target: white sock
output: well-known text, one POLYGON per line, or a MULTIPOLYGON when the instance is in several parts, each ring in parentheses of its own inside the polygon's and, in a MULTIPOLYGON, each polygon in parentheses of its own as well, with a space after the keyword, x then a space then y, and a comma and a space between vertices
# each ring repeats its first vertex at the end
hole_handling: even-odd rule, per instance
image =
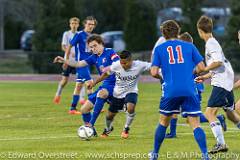
POLYGON ((212 122, 211 124, 210 122, 211 129, 213 133, 215 138, 216 138, 218 144, 225 144, 224 136, 223 133, 222 128, 219 122, 212 122))
POLYGON ((86 99, 85 98, 85 87, 82 87, 81 91, 80 92, 80 100, 86 99))
POLYGON ((63 85, 59 84, 58 87, 56 94, 56 96, 60 96, 62 92, 63 87, 61 86, 63 85))
POLYGON ((106 125, 106 129, 109 131, 111 129, 113 120, 107 119, 107 116, 105 120, 106 125))
POLYGON ((130 126, 132 123, 136 114, 137 113, 133 113, 131 114, 127 112, 126 113, 126 119, 125 128, 131 127, 130 126))

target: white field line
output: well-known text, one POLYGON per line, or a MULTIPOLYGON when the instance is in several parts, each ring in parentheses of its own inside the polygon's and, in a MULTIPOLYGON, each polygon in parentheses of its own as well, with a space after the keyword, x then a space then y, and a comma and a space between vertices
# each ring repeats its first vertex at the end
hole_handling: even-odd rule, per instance
MULTIPOLYGON (((68 135, 51 136, 34 137, 19 138, 15 137, 9 138, 0 138, 0 141, 13 141, 30 140, 43 140, 54 139, 71 138, 79 138, 77 137, 79 136, 70 134, 68 135)), ((227 133, 238 133, 240 132, 239 129, 235 128, 228 128, 227 133)), ((182 135, 193 135, 193 133, 191 132, 186 133, 184 132, 178 132, 177 134, 181 136, 182 135)), ((133 137, 141 138, 145 138, 147 136, 139 135, 133 135, 133 137)), ((111 133, 110 137, 120 137, 120 135, 112 134, 111 133)), ((180 126, 188 127, 188 125, 186 124, 177 124, 180 126)), ((212 132, 204 132, 207 134, 212 134, 212 132)), ((202 127, 205 128, 207 128, 207 126, 202 127)))

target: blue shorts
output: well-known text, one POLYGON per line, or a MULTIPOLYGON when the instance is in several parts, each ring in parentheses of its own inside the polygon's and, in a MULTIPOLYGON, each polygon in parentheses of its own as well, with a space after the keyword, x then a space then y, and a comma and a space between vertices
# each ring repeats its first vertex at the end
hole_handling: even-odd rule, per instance
POLYGON ((108 110, 113 113, 115 113, 119 112, 119 111, 124 109, 125 104, 130 103, 132 103, 136 105, 138 97, 137 93, 128 93, 125 98, 118 98, 112 97, 109 109, 108 110))
POLYGON ((69 77, 70 74, 75 74, 76 73, 76 69, 73 67, 69 66, 68 65, 66 69, 63 69, 62 74, 62 76, 69 77))
POLYGON ((105 100, 105 103, 107 101, 111 101, 111 97, 112 99, 114 85, 103 85, 105 84, 102 85, 93 93, 88 96, 88 100, 92 102, 92 104, 95 104, 98 92, 102 89, 106 89, 108 92, 108 96, 105 100))
POLYGON ((89 66, 84 66, 86 67, 82 67, 76 68, 76 82, 82 82, 83 83, 89 80, 91 80, 90 71, 89 66))
POLYGON ((213 86, 212 92, 210 97, 208 101, 208 107, 223 107, 226 111, 226 109, 229 110, 234 110, 235 106, 234 108, 234 96, 233 91, 230 92, 224 89, 224 88, 213 86))
POLYGON ((198 95, 194 96, 184 97, 178 97, 168 98, 162 97, 160 103, 160 113, 167 116, 171 116, 173 114, 177 114, 181 112, 183 117, 192 116, 192 117, 199 116, 202 114, 201 110, 200 103, 198 95))

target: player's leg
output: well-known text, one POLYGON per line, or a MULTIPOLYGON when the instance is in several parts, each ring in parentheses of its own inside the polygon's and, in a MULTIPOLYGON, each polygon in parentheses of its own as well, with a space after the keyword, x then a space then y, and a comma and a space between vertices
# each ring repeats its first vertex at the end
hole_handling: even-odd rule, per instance
POLYGON ((79 100, 80 98, 79 102, 82 106, 84 104, 86 100, 85 99, 85 95, 86 89, 85 91, 85 86, 83 86, 80 92, 80 93, 79 97, 80 96, 79 100))
POLYGON ((225 142, 225 141, 221 124, 216 120, 216 117, 219 107, 224 106, 226 103, 226 90, 222 88, 214 86, 210 97, 208 101, 208 106, 206 109, 206 110, 205 114, 209 122, 213 134, 217 141, 217 143, 210 152, 210 153, 214 154, 218 152, 225 152, 229 149, 228 148, 225 142))
POLYGON ((196 96, 188 96, 190 97, 185 97, 183 104, 181 105, 182 109, 182 113, 183 117, 187 117, 187 120, 192 129, 193 129, 194 137, 201 151, 203 158, 203 160, 208 160, 208 153, 206 140, 206 136, 204 131, 200 126, 199 116, 202 114, 201 110, 200 101, 198 97, 196 96))
POLYGON ((66 84, 67 84, 68 80, 71 70, 69 66, 68 67, 65 71, 64 69, 62 73, 62 78, 58 85, 57 91, 53 100, 53 101, 55 104, 59 104, 60 102, 62 91, 66 84))
POLYGON ((111 112, 109 109, 105 119, 105 123, 106 127, 104 129, 103 133, 101 135, 102 139, 103 138, 109 137, 108 136, 113 130, 114 129, 112 124, 115 116, 116 116, 117 112, 111 112))
POLYGON ((80 110, 82 114, 82 118, 84 122, 86 125, 90 123, 91 117, 91 111, 93 107, 93 103, 89 100, 87 100, 81 108, 80 110))
POLYGON ((152 152, 150 152, 150 160, 157 160, 157 159, 161 144, 163 143, 165 137, 166 131, 167 128, 171 119, 172 114, 175 114, 180 113, 179 106, 180 108, 181 102, 181 98, 167 98, 163 97, 161 98, 160 107, 160 119, 157 127, 155 132, 154 141, 154 148, 152 152))
MULTIPOLYGON (((220 123, 223 129, 223 131, 227 131, 227 126, 225 118, 226 117, 222 114, 217 115, 216 117, 220 123)), ((204 123, 208 122, 208 121, 205 115, 203 113, 199 116, 200 118, 200 123, 204 123)))
POLYGON ((165 137, 166 138, 176 138, 176 130, 177 126, 178 114, 173 114, 170 122, 170 133, 167 133, 165 137))
POLYGON ((97 94, 96 101, 94 105, 94 107, 92 115, 90 122, 90 123, 93 127, 100 113, 103 108, 104 104, 106 101, 109 95, 109 91, 105 88, 101 88, 98 92, 97 94))
POLYGON ((240 115, 240 98, 235 105, 235 109, 238 114, 240 115))
POLYGON ((202 153, 203 160, 209 160, 208 153, 206 138, 206 135, 204 131, 200 126, 199 117, 196 117, 188 116, 188 120, 189 124, 193 130, 194 136, 195 139, 202 153))
POLYGON ((81 112, 77 111, 76 107, 77 107, 79 100, 80 96, 79 96, 82 86, 83 88, 83 83, 81 82, 76 82, 76 84, 74 90, 72 101, 71 106, 69 112, 69 114, 81 114, 81 112))
POLYGON ((126 120, 123 131, 122 130, 121 137, 123 138, 127 138, 129 137, 129 133, 130 127, 133 121, 136 114, 135 112, 136 102, 137 104, 138 95, 135 93, 130 93, 126 95, 125 99, 125 103, 127 108, 126 115, 126 120))

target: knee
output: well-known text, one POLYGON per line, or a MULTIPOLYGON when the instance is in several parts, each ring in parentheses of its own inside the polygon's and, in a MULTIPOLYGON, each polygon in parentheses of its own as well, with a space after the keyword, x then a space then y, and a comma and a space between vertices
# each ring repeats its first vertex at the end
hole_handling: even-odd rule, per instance
POLYGON ((97 97, 104 99, 106 99, 108 96, 108 91, 104 89, 105 90, 100 90, 97 95, 97 97))

